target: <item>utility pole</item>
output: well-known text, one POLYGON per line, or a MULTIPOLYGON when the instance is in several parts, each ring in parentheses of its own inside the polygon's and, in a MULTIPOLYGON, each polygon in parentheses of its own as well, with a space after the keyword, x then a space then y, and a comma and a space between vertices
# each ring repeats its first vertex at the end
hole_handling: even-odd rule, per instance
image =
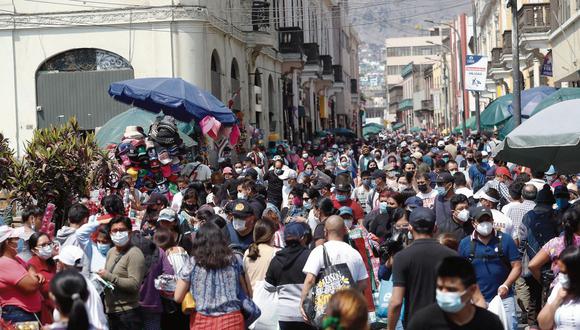
MULTIPOLYGON (((478 53, 478 48, 477 25, 477 12, 475 0, 472 1, 473 5, 473 51, 476 56, 478 53)), ((478 133, 481 134, 480 108, 480 95, 479 91, 474 91, 475 101, 476 121, 478 133)))
POLYGON ((460 36, 459 31, 455 30, 457 37, 457 48, 459 63, 460 78, 459 81, 460 85, 461 101, 461 113, 463 137, 467 139, 467 131, 465 111, 465 88, 464 81, 465 77, 464 75, 463 58, 463 54, 461 44, 460 36))
POLYGON ((508 7, 511 7, 512 19, 512 52, 513 56, 512 63, 513 97, 512 105, 515 122, 516 127, 521 124, 521 84, 520 80, 519 57, 519 32, 517 12, 517 0, 508 0, 508 7))

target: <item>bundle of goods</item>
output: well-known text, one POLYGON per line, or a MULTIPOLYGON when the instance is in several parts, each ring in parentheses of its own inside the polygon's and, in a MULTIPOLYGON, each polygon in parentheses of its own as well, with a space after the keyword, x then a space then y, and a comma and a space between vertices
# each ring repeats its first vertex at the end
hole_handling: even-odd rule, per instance
POLYGON ((170 196, 179 191, 176 183, 182 168, 181 163, 183 156, 186 152, 178 132, 175 119, 170 116, 159 117, 151 126, 148 134, 146 137, 142 128, 137 126, 127 126, 120 144, 115 148, 115 157, 122 166, 126 174, 130 176, 135 184, 135 188, 145 192, 156 192, 170 196))

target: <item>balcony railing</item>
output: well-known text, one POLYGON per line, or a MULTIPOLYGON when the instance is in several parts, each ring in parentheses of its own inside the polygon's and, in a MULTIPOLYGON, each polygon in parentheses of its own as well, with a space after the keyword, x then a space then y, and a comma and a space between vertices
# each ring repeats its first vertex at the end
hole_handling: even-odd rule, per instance
POLYGON ((492 55, 491 60, 491 67, 500 67, 502 66, 501 59, 502 52, 502 48, 493 48, 491 52, 492 55))
POLYGON ((303 47, 304 47, 304 53, 307 57, 306 65, 320 65, 319 45, 316 43, 305 43, 303 47))
POLYGON ((270 28, 270 12, 269 8, 271 3, 264 1, 256 1, 256 0, 252 2, 252 30, 254 31, 267 32, 270 28))
POLYGON ((304 33, 302 29, 298 27, 280 27, 279 30, 279 51, 286 54, 293 53, 303 53, 304 39, 304 33))
POLYGON ((343 80, 343 76, 342 65, 333 65, 334 77, 334 82, 340 83, 338 82, 344 82, 343 80))
POLYGON ((505 30, 503 34, 503 48, 502 55, 505 54, 512 54, 512 34, 511 30, 505 30))
POLYGON ((433 111, 434 107, 433 102, 433 100, 422 100, 421 103, 421 108, 422 110, 433 111))
POLYGON ((333 74, 332 61, 332 56, 328 55, 321 55, 320 58, 322 62, 323 71, 322 72, 323 75, 331 75, 333 74))
POLYGON ((399 102, 399 106, 398 110, 400 111, 405 110, 411 108, 412 110, 413 106, 413 100, 411 99, 404 99, 399 102))
POLYGON ((358 94, 358 80, 356 79, 351 79, 350 82, 351 90, 351 94, 358 94))
POLYGON ((520 33, 542 33, 549 32, 551 28, 550 21, 550 3, 546 3, 542 4, 523 4, 518 13, 518 25, 520 33))

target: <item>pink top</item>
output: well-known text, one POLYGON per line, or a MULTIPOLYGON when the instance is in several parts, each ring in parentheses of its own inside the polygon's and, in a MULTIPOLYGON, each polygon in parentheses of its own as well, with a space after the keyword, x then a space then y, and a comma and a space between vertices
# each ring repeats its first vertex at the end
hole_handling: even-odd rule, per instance
POLYGON ((29 294, 23 292, 15 285, 28 274, 26 263, 19 258, 13 259, 5 257, 0 257, 0 306, 6 306, 10 305, 20 307, 26 311, 35 313, 40 311, 41 307, 41 296, 39 291, 29 294))
MULTIPOLYGON (((557 264, 557 261, 560 254, 565 248, 565 239, 563 234, 559 236, 554 238, 547 242, 541 249, 549 255, 552 262, 551 269, 556 276, 559 272, 559 268, 557 264)), ((574 241, 573 245, 577 247, 580 246, 580 236, 575 234, 574 235, 574 241)))

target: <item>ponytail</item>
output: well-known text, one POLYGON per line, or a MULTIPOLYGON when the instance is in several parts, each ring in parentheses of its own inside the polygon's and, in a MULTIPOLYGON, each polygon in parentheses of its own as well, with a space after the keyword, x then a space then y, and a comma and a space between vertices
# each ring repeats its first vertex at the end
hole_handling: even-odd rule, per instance
POLYGON ((85 306, 84 302, 81 298, 80 293, 74 293, 72 296, 72 306, 68 315, 69 319, 68 323, 67 330, 78 330, 76 329, 85 330, 89 330, 89 321, 87 312, 85 306))
POLYGON ((564 238, 565 248, 572 246, 574 246, 574 234, 578 231, 580 223, 580 212, 574 208, 569 208, 563 215, 562 222, 564 233, 564 238))
POLYGON ((260 256, 258 244, 270 244, 275 233, 277 229, 277 224, 272 221, 265 219, 261 219, 256 222, 254 227, 253 236, 254 242, 249 246, 248 253, 248 257, 252 260, 256 260, 260 256))

